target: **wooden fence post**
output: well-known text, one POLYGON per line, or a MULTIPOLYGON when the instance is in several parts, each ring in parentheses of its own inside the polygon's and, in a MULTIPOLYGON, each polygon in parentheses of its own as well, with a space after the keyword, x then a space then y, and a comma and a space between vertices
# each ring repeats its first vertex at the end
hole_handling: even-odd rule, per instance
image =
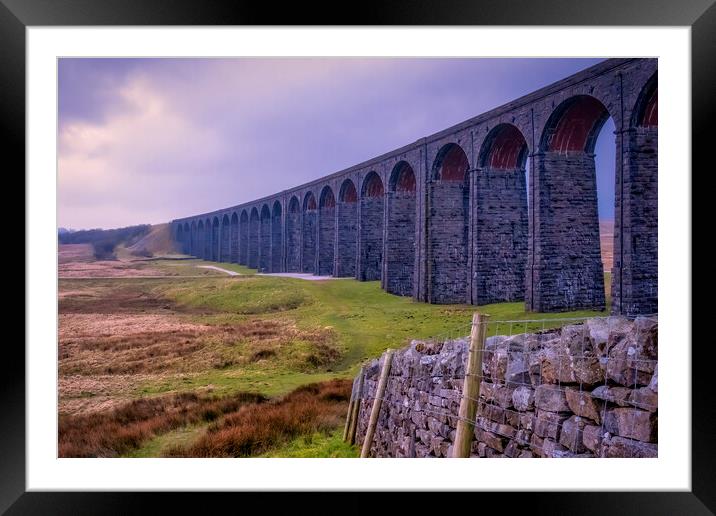
POLYGON ((357 427, 357 423, 360 412, 364 381, 364 367, 361 368, 359 375, 357 393, 354 401, 353 410, 351 417, 351 423, 348 434, 348 441, 351 445, 355 443, 355 439, 357 427))
POLYGON ((489 315, 480 314, 476 312, 473 317, 470 339, 470 344, 466 367, 455 440, 452 457, 457 458, 465 458, 470 456, 471 446, 474 434, 474 426, 477 408, 477 401, 479 397, 480 381, 482 374, 482 357, 485 344, 489 315))
POLYGON ((385 359, 379 382, 375 396, 368 426, 364 440, 361 453, 361 458, 366 458, 369 454, 381 406, 387 383, 389 373, 392 362, 393 350, 387 349, 385 359))
POLYGON ((342 439, 345 443, 348 437, 349 431, 351 424, 354 406, 356 402, 355 397, 356 386, 357 382, 354 380, 350 397, 349 406, 347 412, 346 420, 342 439))

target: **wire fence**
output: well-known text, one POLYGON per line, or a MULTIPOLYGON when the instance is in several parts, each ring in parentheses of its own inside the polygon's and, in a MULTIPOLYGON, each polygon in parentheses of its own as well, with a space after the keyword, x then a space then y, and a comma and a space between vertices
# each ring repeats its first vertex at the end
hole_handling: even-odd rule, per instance
MULTIPOLYGON (((385 443, 372 442, 373 451, 400 455, 399 449, 421 449, 423 453, 440 456, 446 446, 452 446, 453 433, 460 420, 474 426, 473 456, 612 457, 651 457, 657 454, 658 381, 657 314, 635 318, 613 317, 551 318, 485 322, 487 339, 479 347, 469 340, 473 324, 463 325, 435 337, 418 341, 396 353, 386 379, 385 394, 376 395, 380 362, 367 372, 360 393, 355 386, 353 395, 364 416, 377 399, 385 408, 380 413, 381 428, 376 435, 385 443), (477 352, 481 358, 478 372, 466 373, 465 364, 469 352, 477 352), (477 404, 476 417, 472 419, 461 418, 459 408, 466 400, 477 404), (480 385, 478 397, 465 396, 462 384, 469 378, 475 379, 480 385), (436 436, 427 425, 427 418, 436 419, 451 430, 436 436), (426 436, 434 437, 443 450, 439 451, 433 442, 426 443, 426 436), (385 423, 392 420, 394 429, 390 436, 385 423)), ((359 437, 365 433, 365 417, 359 417, 357 428, 359 437)))

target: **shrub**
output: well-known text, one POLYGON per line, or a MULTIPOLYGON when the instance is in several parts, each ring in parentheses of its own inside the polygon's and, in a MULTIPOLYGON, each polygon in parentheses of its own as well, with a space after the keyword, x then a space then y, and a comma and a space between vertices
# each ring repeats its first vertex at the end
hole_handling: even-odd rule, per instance
POLYGON ((97 260, 116 260, 116 256, 114 253, 115 244, 111 241, 107 240, 101 240, 93 243, 94 255, 97 260))
POLYGON ((210 425, 206 433, 188 447, 175 446, 167 451, 166 456, 175 457, 245 457, 258 455, 302 435, 312 435, 317 432, 329 432, 340 426, 346 411, 352 385, 351 380, 332 380, 326 382, 311 384, 298 388, 283 398, 270 402, 258 404, 246 404, 234 413, 228 414, 210 425))
POLYGON ((193 393, 181 393, 135 400, 113 410, 106 412, 72 416, 64 415, 59 418, 59 457, 115 457, 137 448, 145 441, 159 434, 188 424, 212 421, 223 414, 236 411, 243 405, 249 403, 262 403, 264 399, 262 395, 251 393, 241 393, 223 398, 211 397, 202 397, 193 393))
POLYGON ((136 250, 131 251, 131 255, 133 256, 144 257, 150 258, 154 256, 153 253, 144 247, 141 248, 136 250))

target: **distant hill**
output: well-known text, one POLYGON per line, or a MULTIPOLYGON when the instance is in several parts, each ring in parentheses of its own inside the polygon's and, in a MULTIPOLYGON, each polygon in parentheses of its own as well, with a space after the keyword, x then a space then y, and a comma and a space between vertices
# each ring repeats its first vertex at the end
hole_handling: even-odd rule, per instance
POLYGON ((603 262, 605 271, 610 271, 613 265, 614 239, 614 220, 602 220, 600 223, 600 237, 602 262, 603 262))
POLYGON ((126 246, 127 250, 134 256, 144 256, 149 257, 153 256, 179 254, 181 252, 175 246, 171 233, 170 226, 168 223, 164 223, 151 226, 150 230, 135 242, 133 244, 126 246))

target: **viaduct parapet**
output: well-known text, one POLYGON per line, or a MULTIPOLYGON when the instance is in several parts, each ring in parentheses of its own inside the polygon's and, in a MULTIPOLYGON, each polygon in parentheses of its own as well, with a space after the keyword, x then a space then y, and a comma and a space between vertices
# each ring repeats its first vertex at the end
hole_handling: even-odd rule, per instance
POLYGON ((612 313, 630 315, 657 313, 657 174, 658 106, 657 59, 610 59, 511 102, 401 148, 333 174, 254 201, 211 212, 172 221, 172 232, 182 252, 212 261, 241 263, 265 272, 299 272, 355 278, 362 281, 380 280, 385 291, 427 302, 480 304, 524 300, 528 311, 551 312, 584 309, 605 309, 605 294, 600 247, 594 145, 602 126, 610 116, 616 129, 614 259, 611 274, 612 313))

